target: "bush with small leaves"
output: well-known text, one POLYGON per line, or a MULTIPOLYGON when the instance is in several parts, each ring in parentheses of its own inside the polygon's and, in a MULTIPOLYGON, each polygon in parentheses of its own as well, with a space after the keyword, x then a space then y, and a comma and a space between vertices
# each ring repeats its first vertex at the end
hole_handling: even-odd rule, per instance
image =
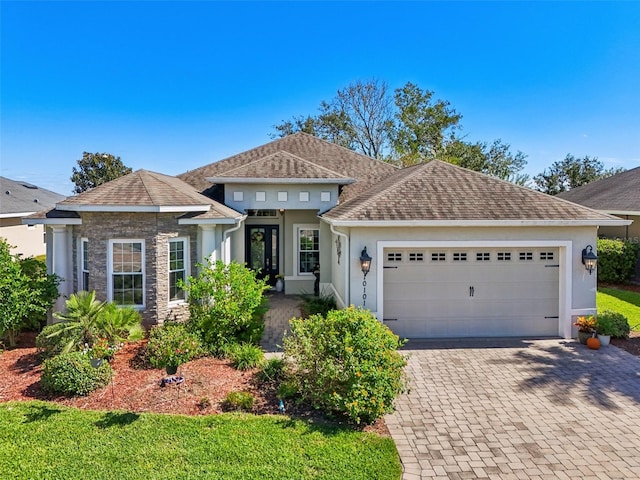
POLYGON ((306 319, 292 319, 291 324, 291 334, 284 338, 284 358, 294 369, 290 378, 298 383, 302 397, 318 409, 343 414, 356 423, 370 423, 393 410, 393 401, 405 388, 404 368, 407 360, 396 350, 404 343, 366 309, 352 307, 346 309, 330 311, 326 316, 314 315, 306 319))
POLYGON ((264 354, 261 348, 249 343, 241 343, 243 344, 238 344, 229 349, 229 357, 234 367, 239 370, 249 370, 261 366, 264 361, 264 354))
POLYGON ((165 323, 164 325, 153 327, 149 333, 149 340, 146 347, 146 356, 150 365, 157 368, 162 368, 168 366, 178 366, 199 357, 204 353, 200 339, 197 335, 188 331, 185 323, 165 323))
POLYGON ((250 392, 234 391, 228 393, 225 399, 225 403, 228 408, 236 410, 250 411, 253 407, 255 400, 254 396, 250 392))
POLYGON ((95 390, 108 384, 112 377, 112 370, 110 364, 105 361, 97 368, 92 367, 88 355, 78 352, 71 352, 58 355, 44 361, 42 369, 41 383, 45 391, 56 394, 85 396, 95 390))
POLYGON ((608 310, 597 313, 597 324, 606 327, 603 331, 600 326, 599 329, 601 334, 609 335, 613 338, 628 338, 630 333, 630 327, 627 319, 623 314, 608 310))
POLYGON ((292 398, 300 395, 300 387, 297 381, 293 379, 288 379, 290 380, 285 380, 280 384, 278 388, 277 393, 278 398, 283 399, 292 398))

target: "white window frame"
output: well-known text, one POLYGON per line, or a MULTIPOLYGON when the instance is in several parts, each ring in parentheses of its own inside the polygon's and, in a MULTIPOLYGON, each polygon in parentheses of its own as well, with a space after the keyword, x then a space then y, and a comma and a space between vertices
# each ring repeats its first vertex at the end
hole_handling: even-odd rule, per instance
POLYGON ((114 273, 113 268, 113 245, 119 243, 141 243, 142 285, 142 305, 125 305, 135 309, 142 310, 146 309, 146 247, 144 239, 136 239, 118 238, 116 239, 109 239, 108 243, 107 262, 107 296, 108 300, 117 304, 114 299, 113 284, 114 273))
POLYGON ((303 191, 299 192, 299 201, 302 202, 309 202, 310 200, 310 193, 307 191, 303 191))
POLYGON ((288 192, 286 191, 279 191, 277 195, 277 198, 279 202, 287 202, 288 200, 288 192))
POLYGON ((234 191, 233 194, 233 200, 237 202, 241 202, 244 201, 244 192, 242 191, 234 191))
POLYGON ((294 254, 294 271, 296 276, 301 277, 308 277, 313 276, 313 272, 300 272, 300 254, 301 252, 300 247, 299 236, 301 230, 318 230, 318 258, 320 255, 320 241, 321 243, 320 234, 320 224, 293 224, 294 231, 294 235, 293 235, 295 243, 294 254))
POLYGON ((78 274, 78 291, 88 291, 88 282, 89 281, 85 282, 85 273, 89 277, 88 260, 88 245, 89 241, 88 238, 83 237, 78 239, 78 262, 77 266, 78 274), (87 263, 85 266, 85 254, 87 254, 87 263))
POLYGON ((256 191, 255 194, 255 201, 258 202, 265 202, 266 200, 266 192, 264 191, 256 191))
POLYGON ((167 266, 168 272, 168 287, 167 291, 168 303, 169 305, 182 304, 187 301, 187 294, 186 290, 183 290, 184 294, 184 299, 171 300, 171 273, 179 271, 184 271, 184 281, 186 282, 188 278, 190 270, 190 265, 189 260, 190 256, 189 249, 189 237, 175 237, 169 239, 167 246, 168 252, 167 266), (171 243, 176 243, 180 241, 183 245, 184 260, 183 269, 177 270, 171 270, 171 259, 170 255, 171 251, 171 243))

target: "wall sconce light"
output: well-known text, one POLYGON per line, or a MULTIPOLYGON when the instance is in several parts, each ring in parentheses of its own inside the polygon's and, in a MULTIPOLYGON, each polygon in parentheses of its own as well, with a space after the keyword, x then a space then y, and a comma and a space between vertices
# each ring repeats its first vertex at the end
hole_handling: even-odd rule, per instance
POLYGON ((597 256, 593 252, 593 246, 589 245, 582 250, 582 262, 585 266, 586 269, 589 273, 591 275, 597 264, 597 256))
POLYGON ((361 269, 363 273, 363 308, 366 303, 366 277, 370 270, 372 258, 368 255, 367 250, 365 246, 361 253, 360 260, 361 269))

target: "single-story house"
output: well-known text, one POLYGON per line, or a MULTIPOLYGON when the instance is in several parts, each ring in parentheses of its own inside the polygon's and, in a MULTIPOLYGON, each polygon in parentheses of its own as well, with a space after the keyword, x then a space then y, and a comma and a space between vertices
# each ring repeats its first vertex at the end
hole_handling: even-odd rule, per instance
POLYGON ((147 325, 184 316, 187 310, 178 280, 197 273, 196 264, 205 259, 242 262, 274 281, 276 274, 285 276, 285 294, 312 293, 318 267, 321 293, 333 295, 339 305, 364 305, 395 332, 406 338, 484 336, 572 336, 572 319, 595 310, 596 276, 583 265, 583 249, 596 245, 598 226, 625 226, 628 221, 440 161, 400 169, 303 133, 297 133, 174 177, 141 170, 57 203, 56 208, 28 220, 46 224, 50 268, 66 280, 59 286, 64 296, 81 289, 95 289, 101 298, 140 308, 147 325), (365 277, 360 259, 371 257, 370 270, 365 277))
POLYGON ((11 254, 19 254, 25 257, 33 257, 45 254, 46 249, 45 232, 43 225, 22 222, 23 218, 45 209, 53 208, 57 202, 63 200, 65 196, 39 187, 28 182, 12 180, 4 177, 0 177, 0 237, 4 238, 11 247, 11 254))
POLYGON ((626 239, 640 242, 640 166, 606 178, 560 193, 557 197, 588 207, 603 213, 617 216, 624 219, 633 221, 632 224, 613 226, 602 226, 598 232, 599 236, 607 238, 615 238, 626 239))

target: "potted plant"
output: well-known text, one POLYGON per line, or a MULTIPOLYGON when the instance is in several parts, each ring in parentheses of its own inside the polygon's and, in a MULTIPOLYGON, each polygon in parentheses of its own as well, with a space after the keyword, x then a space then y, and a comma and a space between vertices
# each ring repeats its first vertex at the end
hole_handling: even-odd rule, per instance
POLYGON ((277 292, 282 292, 284 289, 284 275, 280 274, 278 274, 274 277, 276 278, 275 288, 277 292))
POLYGON ((586 344, 588 338, 594 336, 596 329, 596 320, 594 316, 591 315, 587 316, 580 316, 573 325, 578 327, 578 339, 581 344, 586 344))
POLYGON ((597 323, 596 330, 598 339, 600 340, 601 346, 607 346, 610 342, 611 336, 615 334, 615 326, 613 320, 610 315, 603 313, 597 315, 596 319, 597 323))
POLYGON ((178 366, 191 360, 198 357, 202 351, 202 347, 198 338, 195 334, 187 332, 183 324, 166 324, 162 326, 156 327, 150 332, 149 341, 147 345, 148 356, 150 364, 157 368, 165 368, 167 374, 172 375, 176 373, 178 366))
POLYGON ((94 368, 100 367, 105 359, 110 360, 119 347, 110 345, 109 344, 106 338, 99 338, 93 342, 91 348, 85 343, 85 353, 89 356, 91 364, 94 368))

